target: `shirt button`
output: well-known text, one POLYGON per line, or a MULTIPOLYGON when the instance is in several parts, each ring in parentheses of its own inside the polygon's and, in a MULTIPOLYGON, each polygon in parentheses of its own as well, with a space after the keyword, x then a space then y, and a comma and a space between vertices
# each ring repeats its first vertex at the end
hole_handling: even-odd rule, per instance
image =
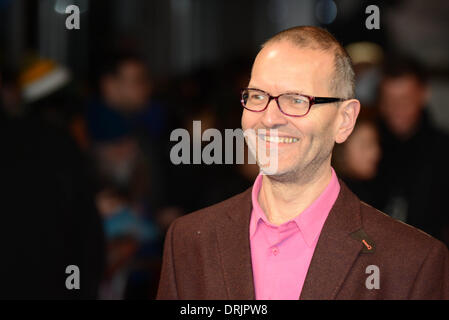
POLYGON ((278 255, 279 251, 280 250, 276 247, 272 249, 273 256, 274 254, 275 256, 278 255))

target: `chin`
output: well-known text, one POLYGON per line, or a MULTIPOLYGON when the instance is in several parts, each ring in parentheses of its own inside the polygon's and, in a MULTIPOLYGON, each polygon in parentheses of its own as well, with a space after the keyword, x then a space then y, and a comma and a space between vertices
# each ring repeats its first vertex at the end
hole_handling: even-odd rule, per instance
POLYGON ((297 177, 297 173, 298 171, 297 169, 290 166, 284 166, 280 165, 276 168, 268 168, 260 167, 262 174, 269 176, 272 179, 276 181, 283 182, 288 182, 295 181, 297 177))

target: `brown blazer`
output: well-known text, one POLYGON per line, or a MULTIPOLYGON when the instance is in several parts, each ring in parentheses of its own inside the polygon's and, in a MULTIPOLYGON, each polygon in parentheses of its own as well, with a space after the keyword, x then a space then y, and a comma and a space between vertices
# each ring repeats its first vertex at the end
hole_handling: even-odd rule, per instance
MULTIPOLYGON (((299 299, 449 299, 449 253, 445 245, 422 231, 395 220, 359 200, 340 179, 341 191, 323 227, 299 299), (367 289, 366 282, 372 271, 366 272, 369 265, 376 265, 379 269, 379 289, 367 289)), ((249 234, 249 224, 252 206, 251 189, 220 203, 179 218, 172 223, 166 235, 162 270, 157 299, 237 299, 255 299, 251 261, 249 234)))

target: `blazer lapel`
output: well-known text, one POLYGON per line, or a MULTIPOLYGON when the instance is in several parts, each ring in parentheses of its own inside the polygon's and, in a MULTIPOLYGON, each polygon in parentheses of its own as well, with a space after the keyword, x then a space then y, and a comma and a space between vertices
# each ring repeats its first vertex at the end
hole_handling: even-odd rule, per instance
POLYGON ((363 247, 363 243, 352 238, 350 234, 361 228, 360 205, 359 199, 348 189, 344 183, 340 180, 341 189, 338 197, 328 216, 322 230, 310 264, 300 297, 300 299, 334 299, 343 283, 346 276, 363 247))
POLYGON ((251 200, 251 193, 252 187, 235 198, 234 202, 230 204, 225 219, 220 219, 216 226, 218 246, 218 251, 220 256, 228 299, 237 300, 254 300, 255 296, 253 280, 249 234, 249 225, 252 207, 251 200))

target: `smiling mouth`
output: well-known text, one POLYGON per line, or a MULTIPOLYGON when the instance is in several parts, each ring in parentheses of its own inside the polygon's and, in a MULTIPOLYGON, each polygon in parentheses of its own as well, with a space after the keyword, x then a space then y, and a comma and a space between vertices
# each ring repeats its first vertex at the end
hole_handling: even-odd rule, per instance
POLYGON ((288 144, 296 142, 300 140, 298 138, 290 137, 269 136, 264 135, 260 135, 259 137, 263 140, 267 142, 278 143, 284 143, 288 144))

